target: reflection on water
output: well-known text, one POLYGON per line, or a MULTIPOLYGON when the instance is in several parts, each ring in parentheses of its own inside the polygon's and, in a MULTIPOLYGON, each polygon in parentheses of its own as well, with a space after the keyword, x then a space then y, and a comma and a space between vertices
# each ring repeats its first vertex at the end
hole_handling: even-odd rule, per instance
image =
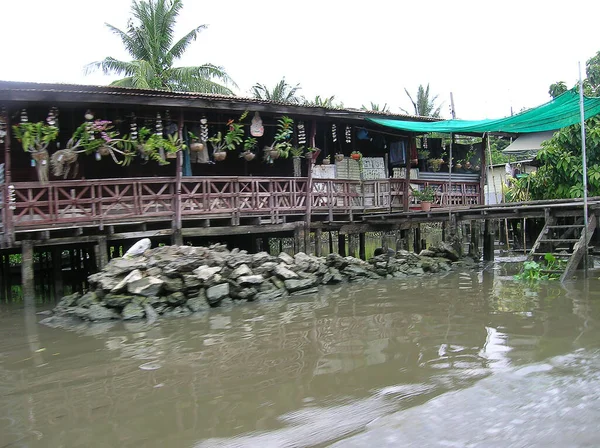
MULTIPOLYGON (((220 446, 314 446, 341 440, 342 446, 368 427, 369 445, 381 444, 372 423, 390 421, 388 429, 395 427, 397 416, 407 415, 444 398, 447 392, 458 393, 498 377, 503 389, 509 388, 515 369, 580 349, 592 350, 598 342, 598 280, 576 283, 564 289, 555 282, 534 287, 517 283, 495 270, 478 273, 466 272, 422 279, 396 280, 322 289, 319 294, 285 301, 238 305, 187 318, 163 321, 149 326, 143 323, 83 325, 73 331, 36 325, 34 313, 14 308, 0 309, 0 446, 220 446)), ((464 410, 446 399, 443 412, 459 416, 464 410)), ((579 374, 573 366, 573 379, 579 374)))

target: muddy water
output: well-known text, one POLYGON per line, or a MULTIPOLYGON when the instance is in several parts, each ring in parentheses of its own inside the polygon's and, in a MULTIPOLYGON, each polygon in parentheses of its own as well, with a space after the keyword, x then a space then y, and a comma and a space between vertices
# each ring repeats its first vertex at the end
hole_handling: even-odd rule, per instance
POLYGON ((34 310, 8 306, 0 309, 0 447, 165 447, 258 446, 262 447, 344 446, 536 446, 597 446, 600 440, 597 422, 600 415, 600 336, 600 280, 578 281, 563 288, 554 282, 527 288, 494 269, 481 273, 453 273, 441 278, 398 280, 322 289, 319 295, 276 302, 246 304, 184 319, 170 320, 151 326, 139 323, 85 326, 69 331, 40 326, 34 310))

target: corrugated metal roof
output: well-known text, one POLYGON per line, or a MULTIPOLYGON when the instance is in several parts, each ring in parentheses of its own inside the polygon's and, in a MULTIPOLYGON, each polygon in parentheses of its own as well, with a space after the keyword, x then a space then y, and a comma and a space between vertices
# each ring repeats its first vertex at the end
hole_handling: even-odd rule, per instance
POLYGON ((191 92, 181 92, 162 90, 150 90, 125 87, 51 83, 46 83, 11 81, 0 81, 0 91, 25 92, 40 92, 74 94, 98 94, 133 97, 200 100, 230 101, 268 105, 275 105, 305 109, 313 109, 333 114, 364 115, 400 118, 419 121, 439 121, 439 119, 377 111, 368 111, 351 108, 331 108, 313 105, 271 101, 249 97, 191 92))

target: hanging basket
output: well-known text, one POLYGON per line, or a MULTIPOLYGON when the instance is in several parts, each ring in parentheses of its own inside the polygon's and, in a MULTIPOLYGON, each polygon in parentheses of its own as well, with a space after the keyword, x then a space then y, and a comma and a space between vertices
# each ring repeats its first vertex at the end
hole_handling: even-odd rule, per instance
POLYGON ((98 152, 102 157, 110 155, 110 148, 106 146, 103 146, 98 149, 98 152))
POLYGON ((342 154, 336 154, 335 156, 335 160, 338 162, 342 162, 344 160, 345 156, 342 154))
POLYGON ((243 156, 246 161, 251 161, 256 157, 255 153, 248 151, 247 151, 243 153, 243 156))
POLYGON ((274 150, 270 150, 269 152, 270 158, 274 160, 279 158, 280 154, 280 151, 277 149, 272 149, 274 150))
POLYGON ((326 158, 328 159, 323 159, 322 164, 323 165, 330 165, 331 162, 330 159, 326 158))
POLYGON ((354 160, 359 160, 361 159, 361 155, 359 154, 351 154, 351 158, 354 160))
POLYGON ((222 161, 226 159, 227 153, 228 152, 222 151, 216 151, 218 152, 214 152, 213 155, 215 161, 222 161))
POLYGON ((169 159, 176 159, 177 157, 177 152, 167 152, 166 154, 166 158, 169 159))
POLYGON ((190 144, 190 151, 195 152, 200 152, 204 150, 205 149, 205 145, 203 143, 197 142, 195 142, 190 144))

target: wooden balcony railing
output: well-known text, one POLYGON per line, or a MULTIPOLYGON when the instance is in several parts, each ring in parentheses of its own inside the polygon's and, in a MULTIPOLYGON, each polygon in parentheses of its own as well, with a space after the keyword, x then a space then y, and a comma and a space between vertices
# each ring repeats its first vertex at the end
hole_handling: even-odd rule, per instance
MULTIPOLYGON (((177 193, 177 183, 174 177, 63 181, 53 181, 44 186, 37 183, 14 183, 14 202, 2 204, 2 223, 10 219, 12 229, 36 229, 78 225, 95 225, 154 220, 172 220, 179 209, 183 220, 194 218, 225 218, 256 217, 275 218, 287 214, 301 215, 307 213, 310 204, 311 213, 317 215, 350 215, 403 209, 406 180, 394 179, 361 181, 336 179, 313 179, 310 195, 307 178, 201 177, 184 177, 181 182, 181 191, 177 193)), ((423 185, 437 186, 439 193, 436 203, 440 206, 465 206, 479 203, 479 183, 455 182, 449 192, 447 183, 431 181, 410 180, 411 187, 419 188, 423 185)))

